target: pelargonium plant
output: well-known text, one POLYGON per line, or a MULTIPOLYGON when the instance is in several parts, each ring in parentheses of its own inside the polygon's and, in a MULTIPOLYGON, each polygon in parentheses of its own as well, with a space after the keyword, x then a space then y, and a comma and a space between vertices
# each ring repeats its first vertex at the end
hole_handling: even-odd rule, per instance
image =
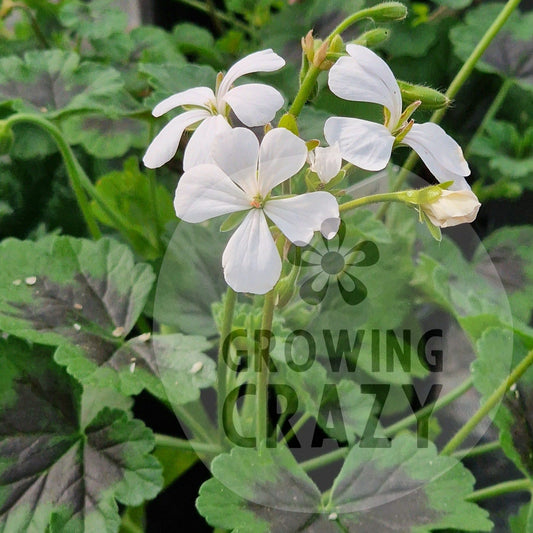
MULTIPOLYGON (((5 239, 0 245, 0 363, 0 532, 151 532, 149 501, 182 482, 181 475, 200 459, 209 471, 199 490, 195 506, 207 527, 240 533, 497 531, 483 501, 507 492, 533 492, 531 393, 533 385, 533 334, 528 324, 532 300, 519 291, 510 293, 493 262, 509 255, 524 287, 533 263, 523 227, 496 233, 481 244, 470 226, 482 208, 472 184, 469 151, 460 147, 467 134, 439 124, 483 54, 519 2, 508 0, 472 49, 446 92, 395 78, 396 67, 381 47, 391 30, 412 31, 469 2, 443 2, 431 17, 416 3, 408 5, 418 18, 403 26, 409 7, 393 0, 364 7, 344 18, 321 40, 311 30, 302 38, 299 75, 282 56, 287 51, 266 45, 236 60, 225 72, 196 69, 185 56, 198 49, 215 64, 223 62, 211 47, 168 46, 169 34, 150 27, 124 34, 119 11, 104 17, 106 1, 88 3, 67 0, 43 8, 40 2, 1 2, 0 20, 16 9, 24 10, 42 50, 0 59, 0 146, 7 177, 35 146, 55 162, 57 148, 91 240, 36 231, 32 240, 5 239), (523 476, 475 490, 470 461, 502 450, 523 476), (97 169, 105 152, 118 157, 137 149, 143 164, 131 157, 93 183, 76 156, 83 149, 97 169), (33 94, 19 99, 19 82, 51 80, 52 104, 33 94), (180 423, 175 430, 156 434, 148 427, 158 414, 171 412, 180 423), (92 128, 117 131, 116 145, 86 133, 92 128), (133 414, 146 396, 156 405, 142 421, 133 414), (39 28, 40 21, 58 28, 52 42, 39 28), (127 71, 142 53, 148 57, 137 70, 127 71), (170 61, 184 61, 178 79, 170 61), (91 61, 81 62, 77 53, 89 49, 91 61), (142 122, 140 146, 133 130, 142 122), (101 225, 112 228, 114 234, 103 237, 101 225), (370 20, 371 28, 363 33, 360 22, 370 20), (124 84, 115 63, 128 73, 124 84), (54 144, 40 146, 46 133, 54 144), (174 199, 162 183, 172 183, 174 199), (6 78, 7 66, 19 79, 6 78), (411 149, 401 168, 395 165, 411 149), (411 172, 417 163, 422 179, 411 172)), ((526 502, 509 522, 512 532, 533 531, 533 504, 526 502)), ((226 20, 241 28, 247 20, 262 20, 262 7, 242 7, 226 20)), ((494 104, 475 135, 478 141, 496 113, 494 104)), ((201 526, 173 525, 175 530, 197 531, 201 526)), ((180 42, 187 26, 172 34, 180 42)), ((262 42, 250 29, 250 41, 262 42)))

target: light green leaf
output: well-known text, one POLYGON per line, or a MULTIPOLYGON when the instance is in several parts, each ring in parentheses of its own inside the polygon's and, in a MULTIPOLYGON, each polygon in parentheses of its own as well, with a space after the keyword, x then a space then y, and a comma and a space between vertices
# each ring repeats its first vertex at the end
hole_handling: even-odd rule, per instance
MULTIPOLYGON (((533 399, 533 369, 529 368, 513 389, 506 394, 501 403, 492 413, 494 424, 500 429, 500 441, 502 448, 505 453, 526 476, 533 477, 533 441, 531 437, 533 426, 533 421, 531 417, 531 407, 533 399)), ((501 328, 491 328, 486 331, 477 343, 478 357, 471 367, 475 386, 480 393, 485 401, 507 377, 515 366, 526 356, 527 350, 517 337, 513 338, 512 332, 501 328)))
POLYGON ((119 9, 115 2, 108 0, 93 0, 88 3, 75 0, 73 1, 65 2, 61 8, 59 15, 60 21, 68 28, 72 30, 81 37, 89 39, 101 39, 106 38, 115 33, 123 33, 126 31, 128 19, 126 13, 119 9))
POLYGON ((95 157, 106 159, 120 157, 127 153, 131 148, 142 148, 146 147, 149 134, 149 125, 144 121, 128 117, 111 117, 95 113, 85 113, 65 118, 62 122, 62 130, 71 145, 81 144, 86 151, 95 157))
POLYGON ((82 62, 77 54, 58 50, 28 51, 23 59, 15 56, 0 58, 0 101, 8 101, 16 111, 44 114, 48 117, 55 117, 67 111, 90 111, 122 113, 138 109, 138 105, 123 89, 123 82, 117 70, 94 63, 82 62))
MULTIPOLYGON (((116 213, 120 213, 128 223, 128 230, 127 237, 136 252, 144 258, 150 260, 160 257, 163 253, 161 239, 166 224, 176 218, 170 193, 161 185, 155 185, 153 191, 151 181, 155 176, 150 177, 139 169, 139 164, 136 158, 130 158, 125 162, 123 171, 114 171, 99 178, 96 184, 96 188, 109 207, 116 213)), ((113 223, 102 209, 93 201, 91 205, 96 217, 103 223, 114 228, 113 223)))

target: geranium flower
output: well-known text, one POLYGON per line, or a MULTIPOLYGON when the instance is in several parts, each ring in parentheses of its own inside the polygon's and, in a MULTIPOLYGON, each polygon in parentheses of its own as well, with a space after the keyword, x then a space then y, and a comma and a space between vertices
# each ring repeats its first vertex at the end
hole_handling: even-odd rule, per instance
POLYGON ((423 204, 420 206, 433 224, 443 228, 455 226, 460 224, 474 222, 481 205, 476 195, 470 190, 463 190, 457 191, 443 190, 441 196, 434 202, 427 204, 423 204))
POLYGON ((190 139, 185 150, 183 166, 185 171, 197 164, 211 162, 209 148, 216 136, 230 129, 228 118, 231 109, 242 123, 249 127, 265 125, 273 119, 276 113, 283 105, 283 98, 277 90, 267 85, 254 83, 233 87, 234 82, 240 77, 255 72, 272 72, 285 66, 285 61, 270 49, 253 53, 236 62, 228 71, 225 76, 219 75, 215 92, 209 87, 196 87, 174 94, 157 104, 152 113, 156 118, 177 107, 183 106, 188 110, 172 119, 153 140, 146 152, 142 162, 149 168, 158 168, 174 157, 183 133, 189 126, 198 125, 190 139))
POLYGON ((355 118, 339 117, 329 118, 325 124, 324 134, 329 144, 338 143, 343 158, 355 165, 366 170, 375 171, 385 168, 391 156, 392 149, 395 143, 402 143, 414 149, 432 173, 440 182, 453 181, 452 189, 470 189, 464 177, 471 173, 458 144, 439 126, 433 123, 416 124, 409 120, 409 116, 417 107, 412 105, 402 114, 402 101, 400 89, 392 72, 385 62, 368 48, 359 45, 351 44, 346 47, 349 56, 341 57, 329 71, 328 85, 333 93, 346 100, 376 103, 385 106, 385 125, 355 118))
POLYGON ((306 193, 298 196, 277 198, 271 196, 272 189, 297 173, 304 165, 308 151, 304 142, 283 127, 267 132, 260 146, 255 134, 244 128, 235 128, 219 138, 213 145, 212 156, 216 164, 201 164, 190 169, 183 174, 178 184, 174 204, 177 216, 187 222, 197 223, 222 215, 241 211, 248 212, 229 240, 222 257, 222 264, 226 281, 235 291, 264 294, 273 288, 280 276, 282 264, 281 259, 267 222, 267 216, 290 241, 299 246, 308 245, 315 231, 321 230, 328 239, 334 236, 340 223, 338 205, 334 196, 325 191, 306 193))

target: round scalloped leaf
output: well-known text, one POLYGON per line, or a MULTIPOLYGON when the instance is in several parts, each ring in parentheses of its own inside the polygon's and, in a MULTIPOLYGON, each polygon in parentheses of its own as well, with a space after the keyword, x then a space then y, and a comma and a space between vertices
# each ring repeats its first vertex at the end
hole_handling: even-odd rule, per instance
POLYGON ((110 239, 102 239, 96 242, 68 237, 52 237, 39 242, 7 240, 0 245, 0 259, 4 266, 0 274, 0 329, 12 334, 32 341, 58 347, 54 359, 66 368, 69 373, 85 384, 114 388, 126 395, 138 394, 144 387, 163 400, 169 399, 174 403, 187 403, 198 398, 200 388, 212 385, 215 380, 214 362, 202 353, 210 347, 204 337, 189 337, 181 335, 154 336, 144 335, 125 341, 126 337, 135 324, 146 303, 154 278, 152 268, 145 264, 135 264, 132 252, 129 248, 110 239), (198 362, 202 362, 202 370, 193 376, 189 370, 198 362))
POLYGON ((8 341, 0 340, 0 362, 2 369, 0 399, 0 531, 45 531, 49 525, 54 532, 117 531, 120 521, 116 499, 125 505, 139 505, 142 501, 155 497, 162 485, 161 467, 150 452, 154 446, 153 434, 140 420, 131 420, 126 412, 102 406, 101 398, 97 415, 93 404, 82 411, 83 400, 81 387, 60 367, 54 363, 49 350, 38 347, 32 347, 11 337, 8 341))
POLYGON ((286 448, 269 449, 262 446, 260 450, 237 448, 214 459, 212 469, 214 478, 202 485, 197 503, 198 509, 211 525, 242 533, 277 531, 328 532, 346 531, 391 533, 395 531, 410 533, 428 533, 434 529, 449 528, 470 531, 490 531, 492 524, 487 518, 488 513, 464 499, 472 490, 474 478, 455 458, 439 457, 436 449, 431 443, 425 448, 418 448, 416 436, 404 435, 392 441, 390 448, 365 448, 353 447, 333 485, 328 501, 324 502, 316 486, 298 464, 286 448))
POLYGON ((8 101, 16 111, 44 114, 50 118, 68 111, 101 111, 118 113, 131 111, 139 108, 138 104, 123 90, 123 83, 120 73, 113 68, 89 62, 80 62, 80 58, 76 53, 58 50, 28 51, 23 58, 13 56, 0 58, 0 101, 8 101))

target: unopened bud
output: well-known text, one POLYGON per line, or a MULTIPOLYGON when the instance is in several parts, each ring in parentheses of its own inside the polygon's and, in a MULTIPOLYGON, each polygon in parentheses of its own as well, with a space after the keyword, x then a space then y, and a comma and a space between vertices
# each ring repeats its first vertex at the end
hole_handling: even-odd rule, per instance
POLYGON ((309 62, 312 63, 314 55, 315 48, 313 35, 312 34, 312 30, 310 30, 305 37, 302 37, 301 42, 302 49, 309 62))
MULTIPOLYGON (((329 45, 328 41, 323 41, 315 52, 313 60, 313 65, 318 68, 322 70, 328 70, 334 63, 326 59, 329 49, 329 45)), ((321 41, 314 41, 317 43, 321 41)))
POLYGON ((442 93, 429 87, 411 84, 400 80, 396 80, 400 88, 403 102, 409 104, 419 100, 421 103, 420 108, 422 109, 433 110, 447 107, 450 103, 450 99, 442 93))
POLYGON ((9 124, 4 120, 0 120, 0 155, 9 153, 14 141, 14 137, 13 132, 9 124))
POLYGON ((403 4, 399 2, 385 2, 375 6, 372 8, 368 9, 368 16, 378 22, 401 20, 405 19, 408 13, 407 7, 403 4))
POLYGON ((386 41, 390 35, 390 31, 385 28, 376 28, 365 32, 361 35, 353 42, 360 45, 368 47, 374 47, 381 43, 386 41))
POLYGON ((345 46, 341 36, 337 34, 332 40, 329 47, 329 53, 341 53, 345 51, 345 46))

